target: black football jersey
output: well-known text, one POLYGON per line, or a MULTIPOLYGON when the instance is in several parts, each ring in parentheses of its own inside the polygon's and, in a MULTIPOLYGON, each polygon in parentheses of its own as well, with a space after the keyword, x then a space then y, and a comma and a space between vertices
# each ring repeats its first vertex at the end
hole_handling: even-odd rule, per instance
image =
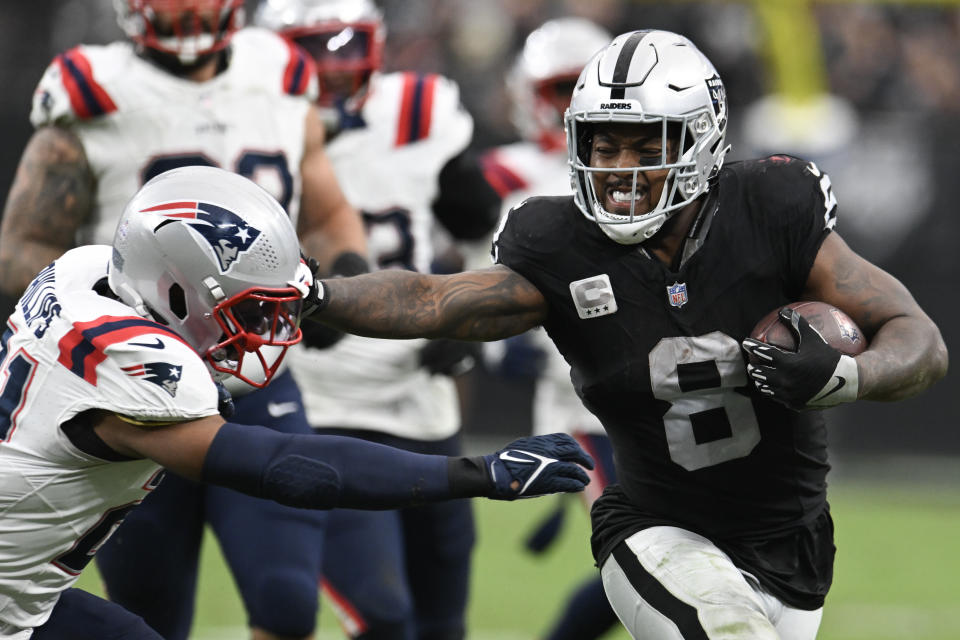
POLYGON ((571 376, 578 395, 604 425, 614 447, 619 482, 630 506, 650 524, 677 524, 715 539, 761 539, 813 523, 826 509, 826 429, 820 412, 795 412, 761 396, 749 382, 740 343, 766 313, 799 298, 820 245, 836 223, 836 205, 828 179, 813 164, 785 155, 729 164, 719 174, 684 251, 685 258, 675 270, 647 253, 641 245, 620 245, 607 238, 595 223, 585 218, 570 197, 531 198, 511 211, 494 244, 494 259, 525 277, 544 294, 550 309, 544 327, 571 366, 571 376))

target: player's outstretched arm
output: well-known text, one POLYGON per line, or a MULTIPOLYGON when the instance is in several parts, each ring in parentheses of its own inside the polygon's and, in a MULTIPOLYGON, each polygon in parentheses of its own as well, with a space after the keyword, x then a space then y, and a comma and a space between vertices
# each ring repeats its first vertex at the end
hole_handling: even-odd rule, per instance
POLYGON ((25 148, 6 202, 0 233, 0 292, 9 296, 18 297, 41 269, 75 245, 75 231, 89 216, 94 190, 94 179, 80 140, 70 130, 57 126, 45 126, 35 132, 25 148))
POLYGON ((795 408, 829 406, 838 402, 865 399, 892 401, 912 397, 930 386, 945 375, 948 363, 947 350, 938 328, 919 306, 905 286, 892 276, 853 252, 835 232, 825 238, 808 277, 803 299, 824 301, 846 312, 865 333, 869 342, 868 349, 855 357, 841 355, 821 339, 797 313, 781 312, 782 321, 796 323, 795 334, 800 340, 797 355, 783 353, 748 340, 744 342, 745 347, 764 361, 758 370, 764 375, 763 383, 771 396, 795 408), (810 388, 800 397, 796 394, 806 386, 810 388))
POLYGON ((562 492, 581 491, 589 480, 582 467, 593 468, 593 461, 570 436, 559 434, 521 439, 490 455, 475 457, 452 457, 417 454, 353 438, 334 436, 283 434, 261 427, 225 423, 219 416, 159 427, 144 427, 131 424, 109 414, 96 427, 97 434, 118 453, 134 457, 146 457, 185 477, 227 487, 292 506, 314 508, 336 508, 388 509, 448 499, 481 496, 505 500, 562 492))
POLYGON ((488 269, 471 271, 448 275, 429 275, 397 270, 390 270, 349 278, 322 281, 313 295, 319 295, 318 311, 311 317, 348 332, 366 336, 387 338, 444 337, 466 340, 495 340, 518 334, 542 323, 547 318, 547 303, 540 291, 521 275, 501 264, 488 269))

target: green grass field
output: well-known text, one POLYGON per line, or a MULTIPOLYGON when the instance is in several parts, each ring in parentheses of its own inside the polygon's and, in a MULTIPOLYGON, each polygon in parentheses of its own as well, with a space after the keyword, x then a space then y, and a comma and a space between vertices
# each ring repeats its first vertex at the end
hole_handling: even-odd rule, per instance
MULTIPOLYGON (((960 598, 960 487, 924 486, 909 490, 862 482, 830 484, 838 550, 834 587, 828 598, 819 640, 956 640, 960 598)), ((588 547, 587 513, 577 505, 568 511, 565 528, 558 542, 542 557, 523 552, 522 540, 533 524, 554 506, 553 498, 503 503, 477 499, 478 535, 469 619, 471 640, 535 640, 562 603, 568 588, 593 570, 588 547)), ((212 538, 208 537, 200 586, 194 637, 198 640, 243 640, 246 636, 241 606, 212 538)), ((332 613, 325 608, 321 613, 319 639, 343 638, 332 613)), ((100 594, 99 581, 91 564, 78 585, 100 594)), ((626 633, 617 629, 607 640, 629 640, 626 633)))

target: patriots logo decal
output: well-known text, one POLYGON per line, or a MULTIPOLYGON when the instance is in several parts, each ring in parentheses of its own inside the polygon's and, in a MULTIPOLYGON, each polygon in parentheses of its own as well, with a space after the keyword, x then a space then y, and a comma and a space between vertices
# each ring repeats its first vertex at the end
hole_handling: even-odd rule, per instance
POLYGON ((208 242, 217 257, 221 272, 226 273, 242 252, 249 250, 261 232, 248 224, 237 214, 227 209, 210 203, 198 202, 172 202, 140 210, 143 213, 157 213, 168 219, 183 221, 208 242))
POLYGON ((164 362, 152 362, 125 367, 122 369, 128 376, 135 377, 140 377, 144 380, 157 385, 164 389, 171 397, 175 397, 178 389, 178 383, 181 377, 182 365, 174 365, 164 362))

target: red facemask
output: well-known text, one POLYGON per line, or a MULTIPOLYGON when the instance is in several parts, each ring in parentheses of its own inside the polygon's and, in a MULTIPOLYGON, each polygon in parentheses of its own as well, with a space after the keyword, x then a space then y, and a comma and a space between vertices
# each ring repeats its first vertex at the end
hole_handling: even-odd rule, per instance
POLYGON ((132 39, 139 44, 153 50, 176 56, 184 63, 189 63, 224 48, 235 31, 243 25, 243 0, 128 0, 129 12, 143 21, 139 33, 131 34, 132 39))
POLYGON ((249 385, 259 388, 266 386, 278 370, 288 348, 301 341, 302 333, 299 327, 302 299, 300 293, 293 287, 277 289, 252 289, 239 293, 215 306, 212 314, 223 332, 222 339, 208 350, 203 356, 214 370, 235 376, 249 385), (268 347, 266 354, 261 348, 268 347))

